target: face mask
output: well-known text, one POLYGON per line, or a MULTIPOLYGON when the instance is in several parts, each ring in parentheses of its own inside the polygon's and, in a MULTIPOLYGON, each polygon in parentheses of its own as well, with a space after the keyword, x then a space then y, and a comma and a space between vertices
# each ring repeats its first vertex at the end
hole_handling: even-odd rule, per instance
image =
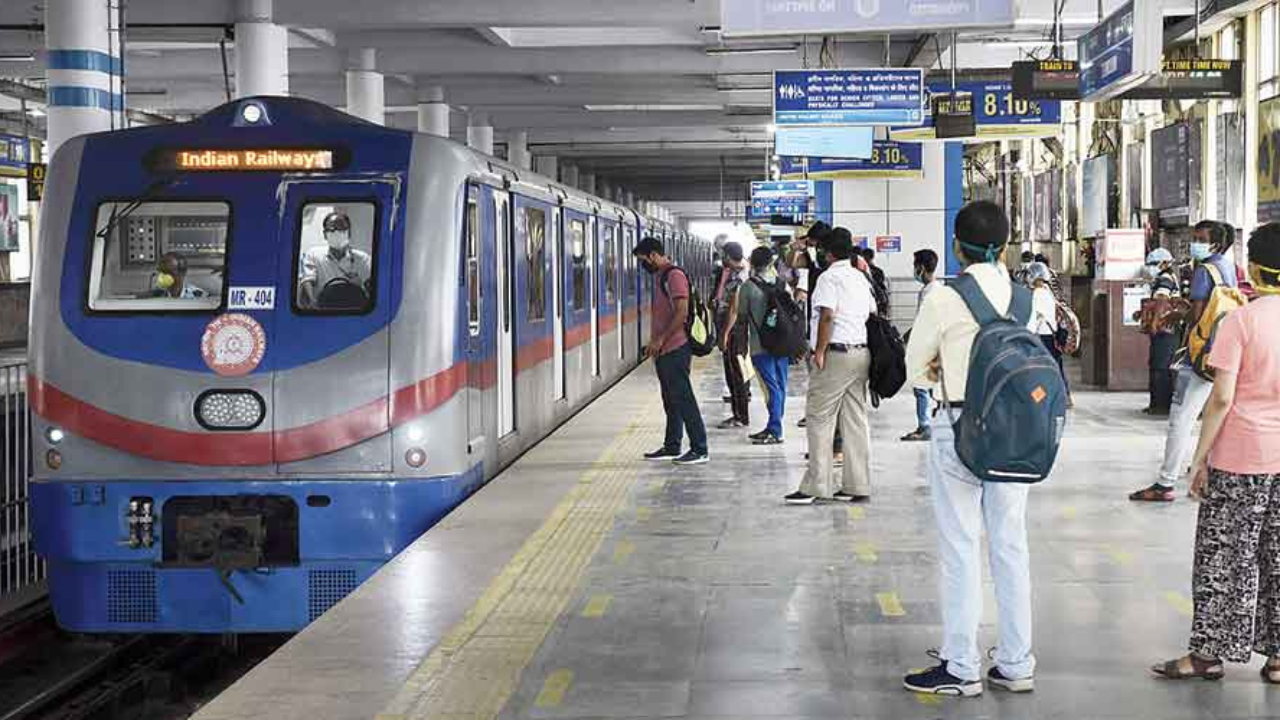
POLYGON ((1207 243, 1193 242, 1190 247, 1190 253, 1193 260, 1199 261, 1203 261, 1212 255, 1211 246, 1207 243))
POLYGON ((921 284, 926 284, 924 274, 921 270, 917 269, 914 273, 914 279, 921 284))
POLYGON ((1030 270, 1029 269, 1032 263, 1031 263, 1024 262, 1020 264, 1020 269, 1024 271, 1030 270))
POLYGON ((168 290, 174 286, 176 282, 176 278, 170 274, 165 272, 161 272, 156 275, 155 282, 156 287, 162 290, 168 290))
POLYGON ((342 251, 346 249, 350 243, 350 237, 348 233, 339 231, 331 231, 325 233, 325 238, 331 249, 342 251))

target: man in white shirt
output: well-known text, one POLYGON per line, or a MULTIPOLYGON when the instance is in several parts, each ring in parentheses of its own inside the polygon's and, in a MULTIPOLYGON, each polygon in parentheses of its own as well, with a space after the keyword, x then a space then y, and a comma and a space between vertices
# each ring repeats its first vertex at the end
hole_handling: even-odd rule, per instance
POLYGON ((348 283, 359 288, 367 297, 372 268, 370 255, 363 250, 351 247, 352 224, 348 216, 340 211, 334 211, 324 218, 323 227, 326 245, 309 248, 303 255, 300 265, 299 292, 299 305, 308 308, 316 308, 326 288, 334 281, 348 283))
MULTIPOLYGON (((918 295, 917 310, 922 307, 927 297, 942 284, 936 276, 939 259, 937 253, 930 249, 924 249, 914 253, 914 277, 922 285, 918 295)), ((928 414, 932 403, 928 386, 913 388, 917 414, 917 428, 900 439, 905 442, 929 441, 931 437, 931 422, 928 414)))
POLYGON ((874 298, 868 278, 850 263, 855 248, 847 234, 834 234, 824 245, 830 265, 817 281, 811 300, 818 318, 807 399, 806 419, 809 453, 808 469, 798 491, 786 496, 787 504, 811 504, 818 498, 848 502, 866 501, 870 494, 870 440, 867 413, 867 388, 871 362, 867 342, 866 322, 874 307, 874 298), (844 443, 845 459, 840 490, 832 492, 832 446, 838 417, 844 443))
MULTIPOLYGON (((959 460, 952 423, 939 421, 933 428, 927 470, 937 527, 942 583, 943 643, 937 654, 941 665, 905 676, 904 687, 918 693, 972 696, 983 693, 981 654, 978 647, 978 630, 983 618, 982 539, 984 527, 989 541, 991 573, 997 599, 999 640, 988 682, 995 687, 1015 692, 1032 691, 1036 660, 1032 653, 1032 610, 1026 516, 1029 485, 1014 483, 983 483, 959 460)), ((941 385, 943 402, 952 402, 958 418, 966 393, 971 351, 980 327, 960 295, 949 286, 935 289, 921 306, 907 348, 907 379, 916 387, 941 385)), ((997 312, 1007 312, 1013 296, 1013 282, 1001 262, 1009 232, 1008 221, 1000 207, 984 200, 964 206, 955 222, 956 253, 997 312)))

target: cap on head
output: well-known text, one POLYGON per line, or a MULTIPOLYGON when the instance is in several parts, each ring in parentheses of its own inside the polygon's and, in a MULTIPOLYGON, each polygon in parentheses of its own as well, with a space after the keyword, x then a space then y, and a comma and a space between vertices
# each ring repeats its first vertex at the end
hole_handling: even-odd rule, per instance
POLYGON ((1027 276, 1029 280, 1034 281, 1042 280, 1047 282, 1051 280, 1051 274, 1047 265, 1041 262, 1034 262, 1028 267, 1027 276))
POLYGON ((344 213, 340 211, 334 211, 325 217, 323 224, 323 229, 325 232, 340 231, 351 231, 351 223, 349 217, 344 213))
POLYGON ((639 241, 633 250, 633 255, 640 256, 646 256, 653 253, 661 255, 665 255, 665 249, 663 243, 657 238, 650 236, 646 236, 639 241))
POLYGON ((758 246, 752 252, 750 258, 750 263, 753 268, 759 269, 767 267, 773 261, 774 255, 772 250, 765 246, 758 246))
POLYGON ((723 250, 726 256, 731 260, 737 262, 742 260, 744 256, 744 252, 740 243, 734 241, 730 241, 725 243, 723 250))
POLYGON ((1170 263, 1174 261, 1172 254, 1166 248, 1157 248, 1149 253, 1146 258, 1145 265, 1159 265, 1168 262, 1170 263))

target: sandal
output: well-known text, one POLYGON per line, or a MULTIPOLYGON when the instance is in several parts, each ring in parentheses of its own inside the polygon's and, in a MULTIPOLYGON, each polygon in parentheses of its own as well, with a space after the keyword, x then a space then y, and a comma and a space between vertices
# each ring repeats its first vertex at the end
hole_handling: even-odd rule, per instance
POLYGON ((1166 679, 1172 680, 1201 679, 1209 681, 1217 681, 1222 680, 1225 674, 1223 663, 1219 660, 1203 660, 1193 653, 1188 655, 1156 665, 1151 668, 1154 673, 1166 679), (1190 671, 1184 671, 1181 666, 1181 662, 1185 659, 1190 663, 1191 667, 1190 671))
POLYGON ((1263 666, 1259 672, 1264 681, 1270 684, 1280 684, 1280 657, 1271 657, 1263 666))

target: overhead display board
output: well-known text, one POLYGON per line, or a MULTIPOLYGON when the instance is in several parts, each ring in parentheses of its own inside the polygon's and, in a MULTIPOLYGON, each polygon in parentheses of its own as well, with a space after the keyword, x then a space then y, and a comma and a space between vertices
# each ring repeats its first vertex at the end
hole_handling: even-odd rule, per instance
POLYGON ((814 194, 814 182, 810 180, 782 180, 778 181, 756 181, 751 183, 751 196, 748 208, 748 221, 768 220, 776 216, 798 218, 808 213, 811 199, 814 194))
POLYGON ((1012 88, 1015 98, 1030 100, 1077 100, 1080 96, 1080 76, 1077 62, 1070 60, 1045 60, 1043 61, 1021 61, 1012 63, 1012 88))
POLYGON ((1259 136, 1257 173, 1258 195, 1258 219, 1261 223, 1280 221, 1280 98, 1274 98, 1261 103, 1259 109, 1259 136))
MULTIPOLYGON (((919 143, 906 143, 891 141, 875 141, 870 157, 863 159, 840 159, 821 157, 808 157, 808 178, 813 179, 852 179, 923 178, 922 147, 919 143)), ((784 156, 779 160, 782 177, 789 179, 801 179, 805 177, 805 158, 784 156)))
POLYGON ((910 126, 919 125, 924 119, 925 95, 924 70, 920 68, 875 68, 780 71, 774 72, 774 123, 778 128, 804 126, 878 125, 910 126))
MULTIPOLYGON (((1127 100, 1213 99, 1241 97, 1243 89, 1243 65, 1242 61, 1206 59, 1163 60, 1160 72, 1118 97, 1127 100)), ((1012 64, 1014 97, 1021 99, 1051 99, 1072 100, 1080 98, 1080 73, 1074 61, 1026 61, 1012 64)))
POLYGON ((30 142, 28 138, 5 134, 0 134, 0 174, 20 177, 25 175, 28 162, 32 160, 30 142))
POLYGON ((1151 0, 1129 1, 1078 40, 1078 56, 1080 72, 1080 98, 1086 101, 1093 102, 1114 98, 1139 85, 1160 70, 1163 45, 1163 3, 1151 0))
POLYGON ((869 33, 1011 27, 1016 19, 1015 0, 1006 0, 721 0, 721 34, 727 37, 778 35, 869 33))
POLYGON ((1151 134, 1152 192, 1153 209, 1163 210, 1187 207, 1190 199, 1190 125, 1180 123, 1153 130, 1151 134))
MULTIPOLYGON (((1061 103, 1053 100, 1041 101, 1020 99, 1014 96, 1011 80, 991 80, 959 83, 956 87, 958 92, 972 95, 976 137, 981 140, 988 139, 1032 138, 1054 136, 1060 131, 1061 117, 1061 103)), ((938 139, 931 113, 919 128, 892 128, 890 137, 895 140, 913 141, 938 139)), ((951 93, 950 83, 939 82, 929 84, 930 95, 951 93)))
POLYGON ((874 128, 867 126, 852 126, 850 127, 809 127, 779 128, 775 134, 775 153, 782 156, 843 158, 852 159, 870 158, 873 150, 874 128))
POLYGON ((940 140, 945 139, 972 138, 976 135, 975 114, 973 104, 974 96, 970 93, 957 93, 950 94, 933 94, 931 101, 931 112, 936 138, 940 140))

